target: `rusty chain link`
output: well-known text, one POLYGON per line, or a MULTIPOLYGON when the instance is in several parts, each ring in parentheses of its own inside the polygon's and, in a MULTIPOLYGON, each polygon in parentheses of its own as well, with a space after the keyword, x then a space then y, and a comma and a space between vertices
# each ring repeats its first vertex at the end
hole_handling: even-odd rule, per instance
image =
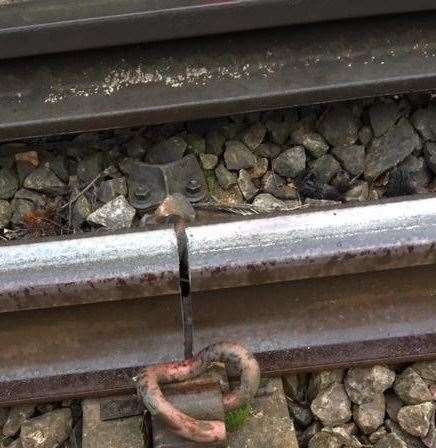
POLYGON ((159 417, 177 434, 182 437, 196 442, 205 443, 224 441, 226 437, 225 424, 221 421, 196 420, 178 410, 167 401, 160 390, 159 384, 164 384, 189 380, 203 373, 215 363, 220 362, 225 363, 227 371, 240 373, 240 384, 238 388, 223 394, 223 404, 226 411, 241 407, 252 399, 258 389, 260 380, 260 370, 257 362, 251 353, 239 344, 232 342, 222 342, 208 346, 192 358, 179 362, 155 365, 144 369, 134 380, 136 384, 139 397, 143 400, 146 407, 151 414, 159 417))

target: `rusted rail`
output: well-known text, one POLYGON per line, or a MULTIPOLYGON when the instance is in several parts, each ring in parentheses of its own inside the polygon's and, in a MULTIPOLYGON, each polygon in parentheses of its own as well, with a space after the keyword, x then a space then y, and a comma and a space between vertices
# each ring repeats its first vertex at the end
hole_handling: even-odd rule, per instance
MULTIPOLYGON (((188 273, 190 278, 193 319, 192 332, 195 352, 211 343, 226 339, 238 341, 254 353, 264 374, 384 361, 392 362, 436 356, 436 197, 419 196, 404 202, 394 201, 238 221, 186 227, 188 273)), ((178 290, 172 282, 179 277, 179 261, 173 231, 169 229, 117 235, 99 235, 77 240, 35 243, 32 253, 42 257, 39 263, 37 258, 21 259, 17 256, 27 245, 0 246, 0 271, 5 281, 0 283, 0 340, 0 404, 129 392, 135 389, 131 379, 143 366, 183 360, 185 339, 178 290), (108 287, 105 281, 94 281, 88 292, 80 280, 77 289, 70 283, 68 300, 64 299, 62 281, 78 282, 71 273, 76 266, 86 266, 95 278, 112 278, 108 287), (72 266, 67 256, 55 258, 60 264, 43 262, 44 245, 51 245, 51 253, 75 243, 78 256, 72 266), (172 271, 170 283, 149 287, 148 274, 172 271), (101 259, 96 255, 105 253, 100 243, 106 238, 114 244, 113 258, 101 259), (155 258, 147 258, 146 245, 158 234, 166 237, 157 239, 155 258), (108 294, 118 271, 123 279, 116 296, 108 294), (34 295, 26 293, 26 280, 36 290, 34 295), (40 267, 31 276, 32 263, 40 267), (135 284, 138 276, 147 280, 135 284), (133 290, 129 288, 129 279, 133 278, 133 290), (123 267, 122 259, 132 260, 123 267), (129 239, 130 245, 123 244, 123 238, 129 239), (109 266, 119 266, 113 273, 109 266), (49 291, 45 302, 43 290, 49 291), (61 287, 57 300, 56 289, 61 287)))
MULTIPOLYGON (((436 73, 433 55, 436 51, 436 11, 422 13, 305 25, 195 38, 61 54, 0 60, 0 142, 27 137, 122 127, 203 118, 306 104, 388 94, 436 89, 436 73)), ((402 0, 353 2, 342 0, 330 2, 344 5, 344 11, 354 7, 367 8, 368 4, 380 6, 407 4, 410 9, 427 1, 406 2, 402 0)), ((70 34, 67 39, 57 39, 50 33, 48 44, 69 43, 86 35, 79 31, 70 34)), ((313 1, 305 0, 294 3, 303 5, 304 15, 313 12, 312 7, 304 6, 313 1)), ((2 43, 2 32, 0 23, 0 53, 12 47, 2 43)), ((24 48, 24 39, 15 39, 15 47, 24 48)), ((97 30, 97 36, 114 36, 97 30)), ((44 5, 45 0, 25 4, 44 5)), ((270 18, 272 7, 262 17, 270 18)), ((326 1, 313 2, 325 7, 326 1)), ((130 28, 123 36, 132 36, 130 28)), ((258 3, 239 1, 230 3, 258 3)), ((73 7, 77 2, 66 2, 73 7)), ((56 0, 46 0, 53 5, 56 0)), ((96 42, 85 37, 86 42, 96 42)), ((258 2, 269 4, 271 0, 258 2)))

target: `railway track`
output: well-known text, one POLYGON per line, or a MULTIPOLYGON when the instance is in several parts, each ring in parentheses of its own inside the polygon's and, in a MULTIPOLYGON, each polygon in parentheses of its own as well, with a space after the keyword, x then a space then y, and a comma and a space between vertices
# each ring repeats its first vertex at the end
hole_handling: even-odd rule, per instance
POLYGON ((0 247, 2 279, 0 294, 1 337, 5 345, 1 352, 0 397, 3 405, 133 391, 132 378, 143 365, 181 360, 192 338, 195 350, 226 337, 240 342, 256 354, 263 372, 273 374, 381 362, 400 362, 436 356, 434 290, 435 198, 428 198, 309 212, 300 214, 190 227, 186 229, 187 261, 179 263, 175 230, 171 229, 4 246, 0 247), (180 277, 190 277, 191 316, 180 315, 180 277), (39 351, 34 350, 35 339, 44 341, 39 351), (180 272, 180 265, 189 267, 188 272, 180 272))
MULTIPOLYGON (((408 197, 276 213, 184 224, 171 222, 144 230, 86 234, 41 240, 4 243, 0 248, 0 407, 129 394, 136 390, 132 378, 146 366, 179 361, 224 338, 239 342, 254 354, 266 378, 330 369, 386 363, 392 365, 436 358, 436 196, 419 194, 408 197)), ((290 5, 283 1, 206 2, 201 7, 191 0, 129 4, 102 1, 89 9, 86 4, 42 0, 0 5, 0 136, 0 150, 21 151, 18 139, 28 139, 25 147, 40 142, 39 137, 201 119, 301 105, 405 93, 436 90, 436 14, 430 1, 373 3, 348 6, 339 0, 328 12, 320 2, 301 2, 290 5)), ((177 183, 178 173, 162 167, 164 183, 177 183)))

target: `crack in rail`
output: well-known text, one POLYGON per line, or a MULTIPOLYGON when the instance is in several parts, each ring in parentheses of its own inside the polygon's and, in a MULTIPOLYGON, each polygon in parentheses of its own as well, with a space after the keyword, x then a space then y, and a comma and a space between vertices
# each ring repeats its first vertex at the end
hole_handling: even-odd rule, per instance
POLYGON ((179 262, 180 301, 184 344, 184 354, 186 360, 193 357, 193 317, 191 293, 190 275, 189 260, 187 246, 187 236, 185 230, 185 226, 181 223, 175 224, 175 231, 177 239, 179 262))

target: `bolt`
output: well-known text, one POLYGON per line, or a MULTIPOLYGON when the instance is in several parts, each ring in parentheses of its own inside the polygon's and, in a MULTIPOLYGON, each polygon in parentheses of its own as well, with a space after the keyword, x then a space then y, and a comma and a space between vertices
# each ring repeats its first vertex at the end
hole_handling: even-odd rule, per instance
POLYGON ((145 186, 137 186, 135 189, 134 194, 136 199, 143 200, 145 200, 149 198, 151 194, 151 192, 149 188, 145 186))
POLYGON ((199 181, 195 178, 190 178, 186 186, 186 191, 191 194, 198 193, 201 189, 201 185, 199 181))

